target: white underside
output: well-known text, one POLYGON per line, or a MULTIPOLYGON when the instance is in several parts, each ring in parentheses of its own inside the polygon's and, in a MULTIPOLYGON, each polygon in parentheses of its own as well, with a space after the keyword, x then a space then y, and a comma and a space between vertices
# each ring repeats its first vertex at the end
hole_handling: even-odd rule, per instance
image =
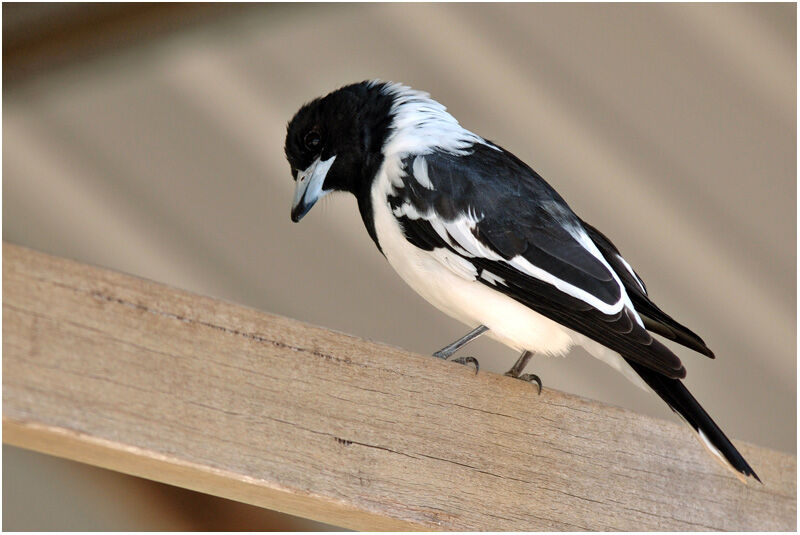
POLYGON ((375 181, 372 192, 375 231, 383 252, 390 264, 407 284, 438 309, 472 328, 483 325, 489 328, 487 335, 518 351, 528 350, 534 353, 558 356, 564 355, 573 345, 583 346, 590 354, 621 372, 630 380, 645 390, 650 390, 619 354, 547 318, 507 296, 476 280, 474 274, 460 266, 456 255, 448 256, 440 250, 433 252, 425 251, 413 245, 406 240, 386 200, 386 192, 390 180, 381 172, 375 181))

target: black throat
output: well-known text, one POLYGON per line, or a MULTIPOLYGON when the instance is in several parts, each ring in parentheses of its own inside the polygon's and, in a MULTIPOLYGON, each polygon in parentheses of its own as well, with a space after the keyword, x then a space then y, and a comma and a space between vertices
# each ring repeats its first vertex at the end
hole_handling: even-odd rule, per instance
POLYGON ((361 170, 361 175, 356 182, 356 188, 353 192, 357 199, 359 210, 367 232, 383 255, 381 247, 376 236, 371 195, 372 185, 384 161, 384 155, 382 150, 386 140, 390 134, 393 118, 391 111, 395 96, 387 90, 388 83, 377 83, 363 82, 347 88, 356 92, 362 104, 358 113, 358 122, 361 126, 361 147, 364 160, 361 170))

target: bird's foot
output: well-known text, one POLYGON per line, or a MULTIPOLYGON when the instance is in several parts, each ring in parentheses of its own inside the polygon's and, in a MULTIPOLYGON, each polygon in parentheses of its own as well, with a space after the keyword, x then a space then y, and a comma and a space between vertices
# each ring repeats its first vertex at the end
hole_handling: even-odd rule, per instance
POLYGON ((433 356, 439 358, 464 365, 474 365, 475 369, 475 373, 477 374, 479 370, 479 363, 477 359, 473 357, 469 356, 465 356, 461 357, 451 358, 452 355, 448 355, 442 351, 438 351, 434 353, 433 352, 433 356))
POLYGON ((538 395, 540 395, 542 390, 542 382, 538 375, 532 374, 526 374, 518 375, 514 374, 512 370, 511 370, 503 375, 524 381, 532 383, 536 383, 538 390, 538 395))
POLYGON ((477 374, 479 370, 479 362, 476 358, 469 356, 464 357, 459 357, 452 359, 447 359, 463 365, 474 365, 475 369, 475 374, 477 374))

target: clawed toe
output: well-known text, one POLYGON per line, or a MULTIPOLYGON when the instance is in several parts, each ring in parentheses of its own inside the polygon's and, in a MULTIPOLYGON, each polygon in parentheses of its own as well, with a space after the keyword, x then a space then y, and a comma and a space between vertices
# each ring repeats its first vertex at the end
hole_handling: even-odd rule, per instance
POLYGON ((538 395, 540 395, 542 390, 542 381, 537 375, 533 374, 529 374, 515 375, 511 370, 503 375, 510 377, 527 382, 534 383, 537 385, 538 391, 538 395))
POLYGON ((519 379, 527 382, 536 383, 538 388, 538 395, 540 395, 542 391, 542 381, 537 375, 533 374, 524 374, 517 379, 519 379))
POLYGON ((539 377, 534 374, 523 374, 521 373, 534 353, 526 350, 521 355, 509 371, 504 374, 506 376, 537 384, 538 388, 538 393, 540 396, 542 389, 542 383, 539 377))
POLYGON ((469 365, 471 364, 475 366, 475 374, 477 374, 479 370, 479 363, 477 359, 468 355, 467 357, 459 357, 448 360, 464 365, 469 365))

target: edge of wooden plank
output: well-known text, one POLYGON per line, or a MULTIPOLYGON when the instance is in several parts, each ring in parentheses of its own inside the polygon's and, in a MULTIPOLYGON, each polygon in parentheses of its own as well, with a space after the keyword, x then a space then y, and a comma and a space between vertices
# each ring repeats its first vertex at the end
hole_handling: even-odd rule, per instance
POLYGON ((271 482, 190 462, 148 450, 95 437, 66 429, 10 419, 3 416, 3 443, 14 446, 180 487, 355 530, 404 531, 430 530, 432 526, 425 526, 362 510, 324 496, 298 493, 296 489, 283 488, 271 482))

